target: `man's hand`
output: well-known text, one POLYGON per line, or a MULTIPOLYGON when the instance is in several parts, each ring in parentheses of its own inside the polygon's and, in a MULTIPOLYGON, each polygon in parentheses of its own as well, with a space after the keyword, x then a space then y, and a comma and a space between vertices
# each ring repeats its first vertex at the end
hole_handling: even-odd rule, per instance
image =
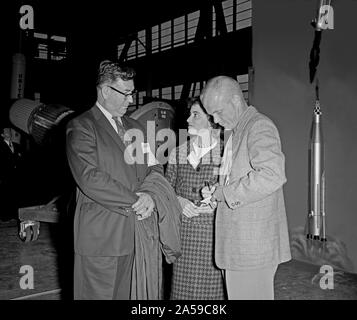
POLYGON ((139 193, 135 193, 139 196, 139 199, 132 206, 133 209, 138 216, 138 220, 142 220, 148 218, 152 213, 155 207, 155 204, 153 200, 149 194, 145 193, 139 193))
POLYGON ((191 218, 197 216, 199 216, 198 207, 190 201, 187 199, 182 197, 178 197, 179 202, 183 210, 183 212, 182 212, 186 217, 191 218))

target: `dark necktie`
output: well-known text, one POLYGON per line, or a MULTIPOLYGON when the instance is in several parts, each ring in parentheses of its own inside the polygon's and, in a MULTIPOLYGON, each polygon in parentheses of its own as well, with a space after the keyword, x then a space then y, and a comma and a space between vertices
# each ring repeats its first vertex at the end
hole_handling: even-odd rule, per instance
POLYGON ((114 116, 112 117, 116 124, 117 128, 118 134, 122 141, 126 146, 128 146, 130 142, 124 140, 125 130, 124 126, 121 124, 117 116, 114 116))

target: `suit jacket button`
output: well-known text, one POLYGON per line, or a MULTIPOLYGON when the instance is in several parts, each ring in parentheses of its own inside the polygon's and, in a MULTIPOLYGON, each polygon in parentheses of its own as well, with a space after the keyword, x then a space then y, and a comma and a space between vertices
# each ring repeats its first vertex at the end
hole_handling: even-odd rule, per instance
POLYGON ((235 206, 235 203, 231 203, 231 206, 235 206))
POLYGON ((197 191, 197 190, 194 186, 192 189, 192 192, 196 193, 197 191))

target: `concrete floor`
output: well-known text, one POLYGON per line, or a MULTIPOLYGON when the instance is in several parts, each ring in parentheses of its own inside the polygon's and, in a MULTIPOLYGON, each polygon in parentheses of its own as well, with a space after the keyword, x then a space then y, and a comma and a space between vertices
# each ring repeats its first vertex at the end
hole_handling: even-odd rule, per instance
POLYGON ((68 241, 72 239, 67 230, 61 234, 57 224, 41 223, 39 237, 37 241, 25 243, 19 239, 18 232, 19 227, 17 222, 0 222, 0 300, 17 299, 25 296, 32 295, 31 299, 47 300, 48 299, 60 299, 66 297, 71 297, 71 284, 73 257, 68 241), (21 289, 20 284, 20 280, 26 273, 20 273, 21 266, 31 266, 33 269, 33 289, 21 289))
MULTIPOLYGON (((71 247, 72 238, 69 230, 61 229, 59 224, 41 223, 39 239, 34 242, 24 243, 19 239, 17 222, 0 223, 0 300, 19 299, 42 300, 63 300, 72 299, 72 276, 73 254, 71 247), (25 275, 20 273, 20 268, 26 265, 32 266, 34 273, 34 289, 21 289, 20 284, 21 278, 25 275)), ((275 299, 280 300, 328 300, 332 299, 343 300, 357 300, 357 275, 334 270, 334 289, 321 289, 319 284, 321 276, 319 266, 300 261, 293 260, 279 266, 275 280, 275 299)))

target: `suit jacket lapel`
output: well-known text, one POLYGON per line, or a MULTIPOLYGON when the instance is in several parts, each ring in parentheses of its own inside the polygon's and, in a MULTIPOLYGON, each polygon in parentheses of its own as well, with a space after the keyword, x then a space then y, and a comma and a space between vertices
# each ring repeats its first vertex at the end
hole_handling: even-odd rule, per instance
POLYGON ((98 125, 105 129, 107 133, 111 136, 116 143, 123 152, 125 151, 125 146, 121 139, 106 117, 105 116, 97 106, 94 106, 91 110, 95 118, 98 125))
MULTIPOLYGON (((112 126, 108 120, 98 107, 96 105, 91 109, 97 123, 107 131, 107 132, 113 139, 123 153, 125 152, 126 147, 125 145, 118 134, 112 126)), ((122 122, 124 127, 126 131, 132 128, 126 116, 122 116, 122 122)), ((135 160, 133 165, 137 175, 137 164, 135 160)))
POLYGON ((242 116, 241 120, 237 126, 234 130, 233 139, 233 144, 234 148, 233 153, 233 158, 237 157, 238 150, 240 146, 242 140, 243 134, 243 132, 245 132, 247 124, 249 123, 252 118, 257 112, 257 111, 253 106, 249 106, 242 116))

